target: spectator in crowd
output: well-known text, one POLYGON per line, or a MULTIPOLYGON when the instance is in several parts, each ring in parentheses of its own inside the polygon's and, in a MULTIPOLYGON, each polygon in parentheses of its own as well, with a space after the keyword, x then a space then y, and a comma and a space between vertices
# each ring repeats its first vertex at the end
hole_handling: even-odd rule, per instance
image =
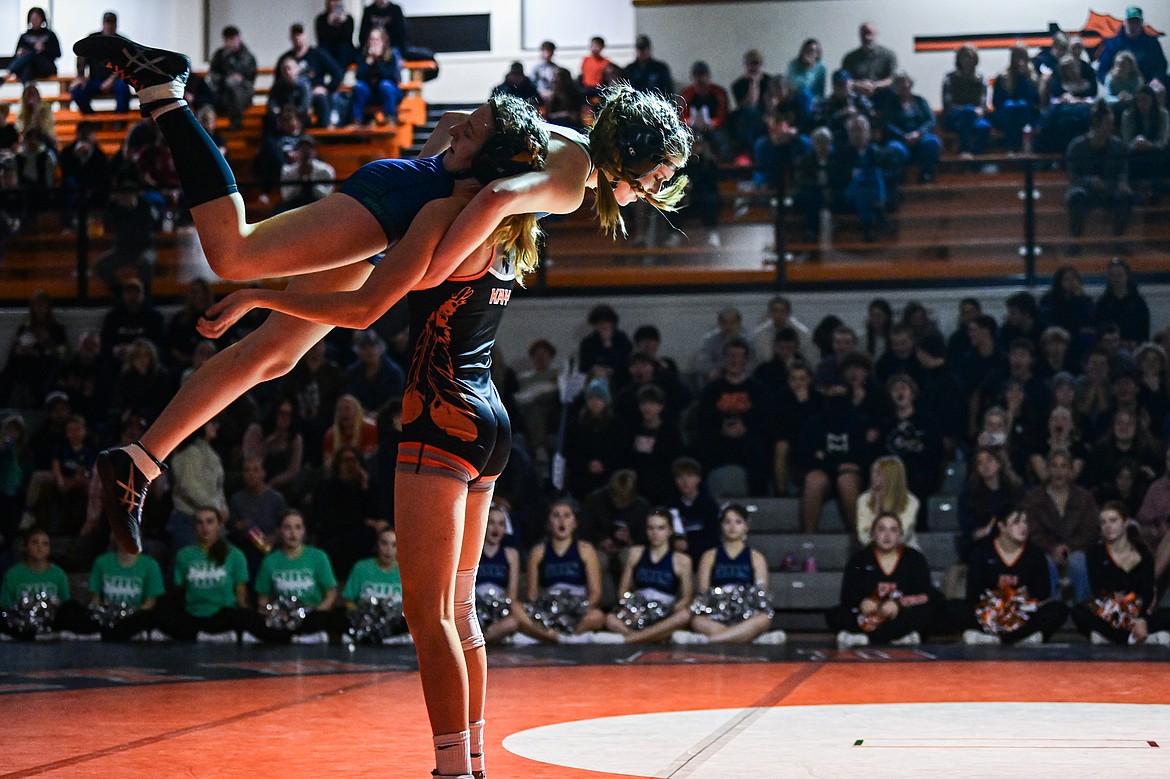
POLYGON ((872 141, 871 128, 868 120, 860 114, 849 119, 847 123, 848 144, 835 148, 832 180, 835 196, 843 200, 847 208, 857 214, 862 227, 863 238, 867 243, 876 240, 875 228, 891 229, 886 215, 888 204, 894 198, 889 186, 894 174, 887 163, 886 157, 872 141))
POLYGON ((1148 487, 1149 481, 1135 460, 1125 458, 1118 461, 1113 465, 1109 480, 1094 491, 1094 496, 1098 504, 1102 506, 1109 502, 1119 503, 1126 508, 1127 516, 1136 515, 1148 487))
POLYGON ((244 550, 249 563, 249 570, 254 576, 261 559, 260 549, 273 547, 277 540, 277 527, 280 519, 288 509, 288 504, 283 495, 267 484, 263 460, 258 457, 245 457, 242 473, 244 485, 230 495, 228 503, 228 511, 231 523, 229 534, 232 542, 244 550))
MULTIPOLYGON (((987 376, 1004 368, 1007 360, 998 345, 996 337, 999 326, 993 317, 984 314, 976 317, 968 323, 967 330, 971 346, 956 366, 956 376, 965 395, 970 399, 974 399, 976 392, 987 376)), ((974 403, 972 407, 971 427, 978 415, 978 405, 974 403)))
POLYGON ((13 408, 34 408, 40 404, 49 388, 54 374, 62 364, 68 352, 65 328, 54 313, 50 296, 41 289, 30 296, 27 316, 17 325, 7 359, 0 371, 0 403, 13 408))
POLYGON ((178 550, 195 542, 194 521, 196 510, 201 507, 212 507, 226 519, 228 515, 227 500, 224 491, 225 472, 222 459, 212 446, 219 428, 219 421, 213 420, 208 422, 172 456, 169 471, 174 509, 167 524, 172 550, 178 550))
POLYGON ((1067 452, 1070 458, 1073 479, 1077 480, 1081 478, 1089 452, 1084 439, 1085 432, 1077 424, 1072 410, 1064 406, 1055 406, 1049 413, 1044 435, 1032 449, 1028 459, 1028 478, 1040 484, 1048 480, 1048 458, 1054 452, 1060 451, 1067 452))
POLYGON ((594 490, 607 483, 611 475, 622 465, 625 454, 621 446, 628 441, 629 434, 625 426, 614 414, 610 389, 604 379, 594 378, 584 391, 584 403, 576 417, 570 421, 565 432, 564 453, 566 464, 566 489, 575 496, 580 495, 582 499, 594 490))
POLYGON ((835 496, 847 527, 856 527, 855 515, 857 499, 862 491, 863 473, 871 466, 873 441, 870 437, 869 423, 844 393, 825 397, 820 409, 805 421, 794 447, 798 466, 803 473, 803 485, 801 491, 801 520, 804 533, 816 532, 825 500, 835 496))
POLYGON ((254 459, 259 460, 267 478, 266 485, 284 495, 287 503, 299 503, 304 477, 304 441, 296 411, 295 402, 289 398, 282 398, 275 403, 270 415, 263 424, 257 423, 250 425, 245 434, 242 451, 245 460, 254 459))
POLYGON ((167 363, 181 371, 192 365, 197 345, 204 340, 196 328, 197 323, 214 300, 213 294, 207 281, 203 279, 193 279, 186 284, 184 304, 167 322, 166 341, 168 346, 167 363))
POLYGON ((860 47, 846 54, 843 58, 841 68, 855 80, 854 87, 859 94, 872 98, 878 92, 891 86, 897 66, 896 54, 877 43, 878 30, 873 22, 864 22, 859 28, 860 47))
POLYGON ((842 577, 839 605, 829 610, 827 619, 830 629, 837 632, 838 648, 887 644, 919 644, 935 622, 935 609, 931 602, 930 566, 922 553, 904 543, 902 526, 896 513, 884 510, 872 522, 864 535, 873 539, 850 558, 842 577))
POLYGON ((867 318, 867 342, 874 346, 866 351, 872 357, 879 354, 875 363, 875 377, 881 383, 885 383, 896 374, 906 374, 912 376, 919 372, 919 367, 916 357, 916 343, 914 335, 909 326, 902 323, 889 326, 884 336, 880 334, 879 328, 888 311, 888 303, 882 299, 876 299, 869 304, 871 316, 867 318), (874 329, 871 333, 871 322, 874 329))
POLYGON ((374 0, 371 4, 364 7, 359 30, 358 43, 361 48, 365 46, 373 29, 383 29, 387 34, 390 47, 395 50, 395 56, 401 58, 407 44, 407 38, 408 32, 403 11, 400 6, 387 0, 374 0))
POLYGON ((724 348, 731 341, 743 338, 743 321, 741 312, 737 308, 727 307, 718 311, 716 326, 704 334, 697 349, 692 358, 692 370, 702 383, 718 377, 723 370, 724 348))
POLYGON ((769 92, 771 76, 763 71, 764 57, 757 49, 750 49, 744 55, 744 73, 731 83, 731 91, 735 104, 729 119, 737 154, 742 155, 751 154, 758 139, 766 133, 765 120, 767 109, 766 97, 769 92))
POLYGON ((585 96, 591 99, 595 97, 602 85, 605 71, 608 66, 614 64, 602 54, 606 44, 604 38, 600 36, 595 36, 590 39, 589 52, 582 60, 580 68, 580 84, 585 96))
POLYGON ((320 341, 307 351, 305 355, 281 382, 278 391, 281 396, 295 400, 298 419, 305 442, 304 450, 306 465, 320 465, 325 431, 332 423, 333 412, 344 389, 345 378, 342 369, 328 355, 326 342, 320 341))
POLYGON ((43 8, 35 6, 29 9, 26 16, 27 28, 19 37, 16 44, 13 57, 0 77, 0 83, 10 78, 14 78, 25 84, 58 74, 56 61, 62 54, 59 41, 55 33, 49 28, 46 14, 43 8))
POLYGON ((318 157, 316 143, 311 135, 304 135, 297 139, 294 161, 281 167, 281 203, 277 210, 281 211, 290 210, 323 199, 334 190, 334 182, 337 177, 335 169, 329 164, 318 157))
POLYGON ((522 632, 543 642, 553 644, 571 642, 572 637, 603 629, 606 615, 599 609, 602 593, 602 568, 593 545, 577 537, 577 518, 574 504, 570 501, 559 500, 550 506, 547 522, 547 535, 544 541, 530 549, 527 565, 526 604, 516 604, 514 612, 522 632), (584 607, 570 635, 564 635, 533 617, 533 606, 541 595, 561 593, 584 600, 584 607))
POLYGON ((1078 603, 1071 608, 1071 616, 1079 631, 1088 637, 1093 644, 1115 643, 1123 646, 1141 644, 1170 645, 1170 611, 1157 608, 1158 598, 1153 557, 1143 541, 1136 525, 1129 522, 1130 515, 1125 504, 1114 501, 1103 505, 1099 515, 1101 539, 1088 553, 1090 587, 1097 601, 1078 603), (1129 600, 1133 605, 1137 614, 1123 614, 1120 620, 1105 619, 1096 605, 1104 601, 1123 608, 1129 600))
POLYGON ((683 108, 683 119, 696 135, 707 140, 719 160, 729 159, 730 141, 726 126, 728 117, 728 92, 712 80, 710 68, 706 62, 698 59, 691 67, 691 83, 681 93, 683 108))
POLYGON ((277 116, 275 132, 264 136, 253 162, 253 169, 265 196, 278 186, 285 166, 296 163, 296 147, 304 135, 301 114, 295 107, 285 105, 277 116))
POLYGON ((767 394, 764 386, 753 379, 748 371, 748 345, 742 338, 733 338, 722 347, 722 371, 705 385, 697 402, 697 432, 695 448, 701 455, 709 472, 721 466, 734 465, 743 469, 751 495, 765 495, 769 476, 767 438, 770 425, 767 394))
POLYGON ((1150 315, 1149 306, 1139 291, 1129 263, 1120 258, 1112 258, 1106 266, 1106 288, 1096 302, 1095 321, 1099 327, 1110 322, 1119 326, 1122 347, 1132 351, 1136 346, 1149 340, 1150 334, 1150 315))
POLYGON ((987 102, 987 83, 982 74, 977 70, 979 59, 977 48, 970 44, 964 44, 955 51, 955 70, 945 76, 942 88, 943 122, 945 129, 958 133, 960 156, 969 158, 973 154, 982 154, 986 149, 992 124, 985 117, 987 102))
POLYGON ((968 421, 963 415, 954 413, 952 399, 962 396, 962 390, 950 366, 945 344, 940 333, 930 333, 918 340, 915 353, 920 367, 916 373, 920 391, 915 405, 928 417, 934 419, 941 437, 944 450, 948 456, 953 454, 961 440, 967 439, 968 421))
MULTIPOLYGON (((57 535, 76 536, 84 524, 90 479, 97 454, 97 450, 90 435, 84 418, 78 415, 72 415, 65 425, 65 443, 54 453, 52 465, 55 487, 56 510, 52 521, 39 510, 37 518, 57 535)), ((48 495, 41 493, 43 506, 48 495)))
POLYGON ((30 447, 27 427, 23 417, 18 414, 7 414, 0 424, 0 567, 6 567, 10 562, 12 548, 22 519, 28 487, 36 464, 30 447))
POLYGON ((1047 326, 1041 334, 1040 345, 1036 369, 1039 376, 1052 383, 1059 374, 1065 374, 1072 384, 1072 374, 1076 367, 1076 361, 1071 357, 1070 348, 1072 340, 1068 332, 1063 327, 1055 326, 1047 326))
POLYGON ((970 554, 962 622, 969 626, 962 636, 964 644, 1039 644, 1050 638, 1063 625, 1068 613, 1067 607, 1056 597, 1047 570, 1044 553, 1030 537, 1030 516, 1018 506, 1005 505, 997 516, 994 534, 977 542, 970 554), (1006 604, 1030 601, 1035 610, 1014 610, 1014 619, 1004 624, 1000 618, 1006 604))
POLYGON ((753 152, 756 171, 753 179, 757 187, 779 190, 789 179, 789 171, 801 156, 808 153, 811 146, 809 139, 801 133, 801 127, 807 122, 803 105, 785 78, 777 76, 770 79, 766 96, 764 121, 766 132, 757 138, 753 152))
POLYGON ((671 470, 674 486, 673 494, 666 503, 676 524, 676 528, 681 527, 681 541, 678 545, 697 561, 707 549, 712 549, 719 541, 719 507, 704 484, 702 467, 698 461, 690 457, 680 457, 672 463, 671 470))
POLYGON ((1071 54, 1066 54, 1060 62, 1059 69, 1042 85, 1041 100, 1043 107, 1041 118, 1043 150, 1058 153, 1066 149, 1072 140, 1092 127, 1092 105, 1097 98, 1098 86, 1090 66, 1087 75, 1082 68, 1082 62, 1071 54))
POLYGON ((40 129, 34 127, 24 131, 19 151, 13 161, 20 188, 24 190, 24 194, 28 207, 32 212, 45 211, 52 208, 54 199, 53 192, 56 180, 57 154, 40 129))
POLYGON ((327 629, 331 623, 329 613, 337 603, 337 580, 328 556, 320 548, 305 544, 306 526, 304 518, 297 510, 291 510, 282 517, 279 526, 280 545, 265 557, 255 580, 258 611, 250 615, 248 631, 261 640, 277 643, 325 643, 328 639, 327 629), (265 614, 269 605, 279 607, 279 600, 293 597, 298 598, 298 605, 308 612, 297 628, 271 627, 266 624, 265 614))
POLYGON ((1114 405, 1113 390, 1109 380, 1109 360, 1105 352, 1095 348, 1085 356, 1083 373, 1077 379, 1075 402, 1077 413, 1084 419, 1086 430, 1093 431, 1102 429, 1102 420, 1108 419, 1114 405))
POLYGON ((325 10, 315 18, 315 30, 318 47, 332 58, 343 71, 356 62, 358 50, 354 43, 355 25, 353 17, 348 13, 345 0, 326 0, 325 10))
POLYGON ((280 58, 276 65, 272 84, 267 99, 267 112, 265 118, 265 133, 271 133, 275 128, 276 119, 284 108, 290 107, 297 111, 303 125, 308 125, 310 121, 310 108, 311 86, 308 80, 303 76, 301 63, 294 56, 286 55, 280 58))
POLYGON ((831 240, 831 221, 823 219, 834 210, 845 211, 845 205, 834 190, 833 137, 829 128, 821 126, 815 129, 810 135, 811 153, 801 156, 796 164, 793 177, 794 205, 804 216, 803 240, 810 243, 819 239, 831 240), (822 226, 830 228, 821 236, 822 226))
POLYGON ((1168 171, 1168 150, 1170 146, 1170 112, 1160 104, 1153 88, 1147 84, 1137 90, 1133 105, 1123 111, 1121 125, 1121 137, 1128 150, 1131 182, 1142 185, 1146 200, 1152 199, 1159 186, 1164 184, 1168 171))
POLYGON ((318 127, 334 126, 339 122, 333 118, 335 96, 344 76, 344 70, 334 58, 322 48, 311 46, 304 26, 298 22, 290 25, 290 40, 292 47, 282 55, 280 59, 291 58, 299 64, 299 79, 307 82, 310 88, 309 100, 318 127))
POLYGON ((635 43, 635 60, 626 66, 624 74, 629 83, 637 90, 643 92, 658 92, 668 96, 674 94, 674 83, 669 67, 665 62, 653 58, 651 39, 644 34, 637 36, 635 43))
POLYGON ((977 317, 983 314, 982 303, 975 297, 964 297, 959 302, 958 313, 955 330, 947 337, 946 346, 946 353, 948 358, 957 364, 972 347, 969 331, 970 323, 977 317))
MULTIPOLYGON (((720 539, 717 546, 704 552, 699 560, 696 576, 696 591, 701 594, 709 594, 713 588, 738 585, 757 590, 768 590, 767 562, 763 554, 748 545, 749 515, 744 505, 732 503, 722 508, 720 515, 720 539)), ((692 621, 692 629, 712 643, 750 643, 767 631, 771 624, 772 614, 762 611, 746 614, 738 621, 722 622, 704 614, 697 614, 692 621)))
POLYGON ((795 356, 804 359, 807 363, 811 350, 811 330, 793 315, 791 299, 778 294, 769 300, 766 317, 750 332, 751 353, 754 357, 756 366, 767 361, 772 354, 777 333, 784 328, 791 328, 797 336, 797 352, 795 356))
MULTIPOLYGON (((397 125, 398 106, 403 94, 398 84, 402 65, 395 51, 389 44, 386 32, 380 26, 366 38, 357 65, 354 84, 350 100, 350 120, 363 126, 367 121, 366 112, 371 101, 375 101, 376 109, 375 120, 380 124, 397 125)), ((516 63, 512 63, 514 73, 516 63)))
POLYGON ((244 112, 252 103, 257 72, 257 64, 254 56, 244 43, 239 29, 231 24, 222 29, 223 45, 213 53, 209 64, 207 80, 216 97, 216 109, 228 117, 231 129, 236 130, 242 129, 244 112))
POLYGON ((367 418, 364 406, 354 395, 346 393, 340 396, 337 400, 333 417, 333 423, 325 433, 323 443, 323 467, 327 470, 332 470, 332 458, 343 446, 352 446, 357 448, 363 458, 372 455, 377 449, 377 428, 374 422, 367 418))
POLYGON ((886 102, 883 112, 883 129, 889 147, 898 165, 903 166, 912 163, 919 168, 919 183, 928 183, 933 181, 942 146, 941 141, 934 132, 935 124, 934 113, 924 98, 912 92, 913 81, 905 71, 897 71, 892 82, 892 93, 886 102))
POLYGON ((111 173, 108 158, 97 142, 97 124, 84 120, 77 123, 74 141, 62 150, 59 159, 62 192, 61 205, 68 213, 63 215, 63 222, 68 226, 76 226, 76 210, 80 204, 79 200, 83 196, 86 209, 92 213, 102 208, 105 204, 109 195, 111 180, 111 173))
POLYGON ((636 328, 634 332, 633 343, 636 350, 650 357, 654 363, 654 381, 671 397, 678 399, 680 409, 684 407, 690 398, 690 390, 682 381, 679 370, 674 360, 659 353, 662 341, 660 331, 653 325, 645 324, 636 328))
POLYGON ((799 342, 795 329, 788 327, 783 327, 774 334, 770 359, 758 365, 753 373, 753 378, 764 384, 767 390, 774 395, 782 393, 787 387, 789 373, 796 365, 805 363, 798 352, 799 342))
POLYGON ((1167 362, 1164 350, 1157 344, 1146 342, 1137 348, 1134 354, 1134 361, 1137 370, 1138 400, 1140 411, 1146 415, 1150 423, 1148 427, 1156 435, 1163 435, 1164 423, 1170 411, 1170 396, 1167 392, 1167 362))
POLYGON ((358 399, 364 409, 376 410, 392 398, 403 394, 405 377, 398 365, 387 356, 385 343, 377 332, 371 329, 357 333, 354 337, 354 348, 358 358, 345 369, 345 391, 358 399))
POLYGON ((872 127, 876 117, 874 107, 869 98, 857 92, 854 88, 854 82, 850 72, 843 70, 837 70, 832 74, 830 95, 816 102, 813 120, 814 124, 828 127, 833 133, 834 147, 839 148, 847 145, 849 141, 847 125, 854 116, 864 116, 872 127))
MULTIPOLYGON (((885 385, 893 404, 893 414, 884 426, 885 430, 884 450, 899 458, 909 475, 908 482, 911 491, 924 500, 937 491, 946 459, 942 436, 936 418, 929 413, 918 408, 919 385, 912 377, 904 373, 891 376, 885 385)), ((919 511, 919 518, 925 521, 925 511, 919 511)))
POLYGON ((1022 480, 1017 476, 1000 448, 989 446, 978 446, 971 460, 973 466, 958 496, 957 514, 959 530, 955 540, 960 560, 969 563, 972 550, 976 544, 991 536, 996 530, 996 525, 1011 507, 1016 507, 1025 495, 1022 480))
POLYGON ((1077 238, 1083 234, 1088 211, 1094 207, 1104 207, 1112 213, 1113 234, 1118 237, 1125 233, 1134 200, 1133 192, 1129 185, 1127 151, 1125 145, 1114 132, 1113 114, 1106 103, 1099 101, 1093 106, 1090 131, 1073 140, 1066 155, 1070 187, 1066 195, 1069 213, 1070 234, 1077 238))
POLYGON ((535 86, 542 102, 546 104, 551 99, 555 82, 557 78, 557 72, 562 68, 553 61, 556 49, 555 43, 549 40, 541 42, 540 49, 541 59, 533 69, 531 80, 535 86))
POLYGON ((1071 344, 1071 356, 1075 358, 1090 347, 1095 337, 1093 303, 1085 293, 1079 271, 1070 264, 1059 268, 1053 276, 1051 287, 1040 298, 1038 309, 1039 327, 1043 329, 1054 327, 1062 328, 1067 337, 1075 334, 1075 343, 1071 344))
POLYGON ((645 519, 647 544, 632 547, 623 564, 617 591, 622 598, 634 595, 660 603, 668 613, 659 620, 643 627, 630 626, 620 618, 620 609, 607 615, 606 626, 608 630, 622 635, 627 643, 660 642, 669 639, 674 631, 684 629, 691 623, 690 606, 693 594, 693 566, 690 556, 675 550, 672 544, 672 515, 665 509, 652 509, 645 519))
POLYGON ((564 68, 558 68, 553 80, 549 97, 545 101, 546 120, 550 123, 583 130, 585 126, 585 110, 587 105, 585 96, 578 87, 570 72, 564 68))
MULTIPOLYGON (((818 362, 814 374, 814 385, 818 392, 824 395, 844 395, 845 383, 843 372, 843 362, 846 356, 859 349, 857 333, 834 317, 837 323, 830 332, 830 351, 818 362)), ((822 321, 823 326, 829 317, 822 321)), ((813 340, 817 340, 816 331, 813 340)), ((818 325, 818 331, 822 326, 818 325)))
MULTIPOLYGON (((719 189, 721 174, 719 166, 723 153, 716 150, 717 134, 706 133, 695 137, 691 155, 680 174, 688 177, 689 189, 685 206, 679 209, 680 222, 698 221, 702 225, 705 235, 703 242, 706 246, 717 250, 723 245, 719 230, 720 215, 723 205, 723 199, 719 189)), ((672 225, 676 231, 666 240, 666 247, 681 246, 688 237, 676 225, 672 225)))
POLYGON ((1170 527, 1170 444, 1166 445, 1161 474, 1148 488, 1136 517, 1141 536, 1146 545, 1153 552, 1156 578, 1161 588, 1167 572, 1170 568, 1170 535, 1167 531, 1170 527))
MULTIPOLYGON (((891 331, 894 326, 893 311, 889 301, 884 298, 874 298, 866 305, 866 314, 863 328, 865 333, 863 350, 871 357, 876 360, 889 353, 891 331)), ((910 354, 913 355, 913 336, 907 326, 904 332, 910 336, 910 354)))
POLYGON ((120 362, 130 344, 138 338, 146 338, 154 344, 157 350, 162 348, 165 342, 165 324, 161 313, 146 301, 144 287, 141 281, 132 277, 121 284, 121 295, 104 317, 101 332, 101 342, 105 353, 120 362))
POLYGON ((541 462, 547 462, 554 433, 560 415, 561 403, 558 381, 559 370, 551 364, 556 354, 556 348, 549 340, 541 338, 532 342, 528 348, 529 365, 522 370, 517 371, 518 389, 514 398, 519 409, 529 448, 534 459, 541 462))
POLYGON ((802 44, 796 57, 789 61, 786 72, 786 77, 791 86, 805 101, 806 113, 810 113, 815 102, 823 98, 825 94, 827 78, 826 68, 822 60, 823 52, 820 42, 814 38, 807 38, 802 44))
POLYGON ((317 485, 312 502, 315 514, 314 523, 319 543, 329 556, 335 571, 342 578, 346 577, 355 563, 366 555, 375 545, 377 533, 390 526, 390 509, 381 504, 382 491, 378 481, 369 475, 360 451, 351 444, 339 448, 335 454, 327 476, 317 485))
POLYGON ((1144 21, 1142 9, 1136 6, 1130 6, 1126 9, 1124 24, 1116 35, 1104 41, 1098 54, 1098 78, 1103 81, 1112 68, 1115 59, 1123 52, 1130 52, 1136 60, 1139 69, 1146 82, 1158 80, 1166 84, 1167 76, 1167 60, 1157 34, 1147 31, 1144 21))
POLYGON ((1131 106, 1138 91, 1145 84, 1136 62, 1131 52, 1120 52, 1114 61, 1112 68, 1105 77, 1102 97, 1114 108, 1115 118, 1120 119, 1123 110, 1131 106))
MULTIPOLYGON (((95 96, 113 94, 118 113, 126 113, 129 109, 130 87, 102 63, 90 61, 82 57, 78 57, 76 70, 77 76, 69 85, 70 94, 79 111, 85 114, 94 113, 91 102, 95 96)), ((117 13, 106 11, 102 18, 101 31, 92 35, 117 35, 117 13)))
POLYGON ((1029 58, 1026 45, 1018 44, 1011 48, 1008 69, 996 77, 992 95, 993 111, 990 118, 991 122, 1003 135, 1003 141, 1009 152, 1020 152, 1024 147, 1023 136, 1025 127, 1032 127, 1034 132, 1039 118, 1039 79, 1029 58))
POLYGON ((1096 490, 1108 484, 1113 477, 1117 464, 1123 460, 1133 460, 1139 471, 1139 479, 1144 483, 1152 482, 1162 466, 1162 461, 1159 443, 1139 421, 1137 409, 1118 408, 1114 413, 1107 433, 1094 443, 1082 481, 1092 490, 1096 490))
POLYGON ((636 398, 639 416, 635 423, 631 425, 631 439, 628 445, 628 465, 637 474, 640 490, 652 505, 659 505, 665 502, 671 494, 673 485, 670 475, 670 464, 684 453, 683 442, 676 422, 667 422, 664 416, 666 396, 656 384, 644 384, 637 389, 636 398))
POLYGON ((106 234, 113 237, 111 249, 94 259, 92 271, 105 285, 111 295, 117 295, 122 287, 126 271, 142 283, 144 294, 148 294, 152 285, 157 254, 155 245, 154 232, 161 215, 152 200, 137 188, 137 182, 122 175, 117 182, 117 188, 110 194, 102 215, 102 221, 106 234))
POLYGON ((627 379, 626 368, 633 345, 628 335, 618 328, 619 318, 615 310, 607 304, 598 304, 591 309, 587 319, 592 331, 581 340, 578 349, 578 369, 589 377, 606 379, 611 386, 619 388, 625 384, 627 379))
POLYGON ((1081 602, 1091 596, 1087 575, 1085 553, 1098 536, 1096 504, 1090 492, 1072 481, 1072 463, 1069 453, 1056 451, 1048 455, 1048 480, 1028 492, 1022 505, 1029 519, 1031 541, 1046 555, 1050 574, 1051 592, 1061 592, 1060 579, 1067 577, 1076 600, 1081 602))
MULTIPOLYGON (((796 457, 804 424, 819 410, 821 397, 812 387, 812 372, 806 362, 796 360, 788 370, 785 386, 773 395, 776 400, 777 408, 773 415, 774 427, 771 436, 773 443, 773 473, 774 485, 778 495, 790 494, 790 483, 802 484, 804 474, 796 457)), ((777 336, 777 343, 781 341, 785 331, 781 331, 777 336)))
POLYGON ((914 548, 918 548, 915 533, 921 500, 908 488, 906 468, 900 458, 894 455, 886 455, 876 459, 870 469, 869 488, 857 497, 855 532, 858 540, 863 546, 871 543, 873 526, 878 516, 889 514, 897 518, 901 526, 900 538, 902 542, 914 548))
POLYGON ((510 95, 529 102, 535 105, 541 105, 542 100, 534 82, 524 73, 523 63, 516 61, 511 63, 509 70, 505 75, 503 82, 492 90, 492 95, 505 94, 510 95))
POLYGON ((619 572, 621 566, 615 556, 621 553, 633 544, 646 544, 645 519, 652 506, 640 492, 637 475, 632 469, 622 468, 612 474, 606 484, 590 492, 581 506, 578 516, 577 537, 594 544, 602 555, 603 566, 609 560, 619 572))

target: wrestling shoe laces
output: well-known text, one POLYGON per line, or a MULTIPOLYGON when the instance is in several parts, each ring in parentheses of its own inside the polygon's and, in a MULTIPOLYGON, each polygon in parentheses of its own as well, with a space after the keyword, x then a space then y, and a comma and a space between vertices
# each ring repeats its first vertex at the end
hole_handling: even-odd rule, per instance
POLYGON ((96 33, 76 42, 73 47, 74 53, 81 57, 102 62, 112 71, 137 91, 176 82, 185 84, 190 73, 190 60, 185 56, 176 52, 146 47, 120 35, 103 35, 96 33))
POLYGON ((97 458, 97 469, 103 492, 105 513, 111 532, 119 546, 130 554, 142 552, 141 536, 142 511, 150 482, 124 449, 112 449, 101 452, 97 458))

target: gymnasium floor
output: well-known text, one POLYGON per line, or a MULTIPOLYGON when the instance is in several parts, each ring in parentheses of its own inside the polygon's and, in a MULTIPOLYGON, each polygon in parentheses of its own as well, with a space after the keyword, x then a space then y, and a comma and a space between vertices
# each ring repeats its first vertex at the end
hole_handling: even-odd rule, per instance
MULTIPOLYGON (((507 648, 493 651, 488 732, 489 775, 498 779, 620 777, 937 777, 1142 777, 1170 776, 1170 649, 1093 647, 1083 643, 1009 648, 927 644, 920 648, 836 650, 819 641, 797 641, 781 647, 662 647, 588 646, 507 648)), ((411 647, 252 646, 72 643, 35 645, 3 643, 0 648, 0 779, 23 777, 427 777, 432 766, 429 735, 411 647)))

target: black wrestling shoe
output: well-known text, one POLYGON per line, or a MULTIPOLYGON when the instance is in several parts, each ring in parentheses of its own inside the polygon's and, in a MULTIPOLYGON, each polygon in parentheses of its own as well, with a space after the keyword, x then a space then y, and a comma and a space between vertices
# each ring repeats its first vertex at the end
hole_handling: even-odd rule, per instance
POLYGON ((119 35, 105 35, 94 33, 76 42, 72 49, 77 56, 102 62, 137 91, 149 87, 162 85, 174 81, 184 86, 190 73, 190 60, 185 56, 176 52, 145 47, 119 35))
POLYGON ((129 454, 124 449, 116 448, 103 451, 97 457, 96 464, 103 491, 104 501, 104 510, 111 532, 119 546, 128 553, 136 554, 142 552, 141 537, 142 509, 150 482, 135 464, 129 454))

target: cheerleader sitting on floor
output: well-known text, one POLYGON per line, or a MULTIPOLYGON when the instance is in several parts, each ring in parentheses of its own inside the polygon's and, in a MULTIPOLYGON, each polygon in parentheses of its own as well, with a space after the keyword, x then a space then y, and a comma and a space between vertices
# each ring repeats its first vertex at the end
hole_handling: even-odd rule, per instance
POLYGON ((502 542, 508 531, 509 520, 506 509, 498 503, 493 503, 489 509, 487 526, 476 579, 476 608, 485 639, 490 644, 498 643, 515 634, 520 627, 515 611, 522 608, 519 597, 520 567, 520 556, 516 548, 504 546, 502 542))
POLYGON ((345 608, 331 613, 338 615, 330 632, 346 633, 355 640, 373 643, 409 643, 410 639, 402 611, 402 584, 397 557, 397 535, 391 527, 385 527, 377 533, 376 556, 356 561, 341 592, 345 608))
POLYGON ((606 626, 609 631, 622 635, 627 643, 665 642, 676 630, 684 630, 693 619, 690 610, 693 594, 693 568, 689 555, 673 550, 672 535, 673 519, 668 509, 660 507, 651 511, 645 520, 648 545, 632 547, 626 557, 618 590, 622 595, 617 609, 607 616, 606 626))
POLYGON ((1089 637, 1093 644, 1149 644, 1170 645, 1170 611, 1155 608, 1157 601, 1155 589, 1154 559, 1142 540, 1139 528, 1129 517, 1125 504, 1119 501, 1109 501, 1099 512, 1102 541, 1087 551, 1088 575, 1094 598, 1071 607, 1071 616, 1079 631, 1089 637))
MULTIPOLYGON (((692 630, 709 643, 751 643, 768 631, 774 612, 767 597, 768 573, 766 560, 760 552, 751 549, 746 542, 748 527, 748 511, 743 505, 729 504, 722 509, 720 516, 721 540, 718 546, 705 552, 700 559, 697 577, 698 596, 692 606, 692 630)), ((786 637, 783 631, 776 630, 768 634, 768 643, 784 643, 786 637)), ((675 640, 690 641, 692 637, 681 631, 675 640)))

